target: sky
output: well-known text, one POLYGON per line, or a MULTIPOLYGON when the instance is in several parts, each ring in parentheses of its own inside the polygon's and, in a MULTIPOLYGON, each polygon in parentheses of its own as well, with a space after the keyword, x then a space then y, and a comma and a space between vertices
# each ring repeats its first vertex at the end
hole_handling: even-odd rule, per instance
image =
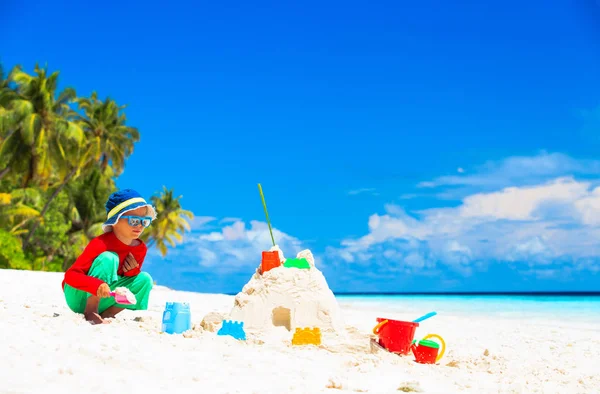
POLYGON ((155 1, 52 2, 0 0, 0 60, 7 69, 19 64, 32 73, 36 61, 60 72, 60 87, 73 86, 81 97, 94 92, 127 105, 128 124, 138 128, 142 136, 117 183, 119 188, 134 188, 148 198, 166 186, 182 197, 181 204, 196 215, 190 232, 164 259, 152 249, 143 265, 159 284, 185 290, 237 293, 260 264, 261 252, 272 246, 257 185, 261 182, 276 240, 287 258, 308 247, 334 292, 571 291, 600 289, 600 3, 593 0, 545 2, 495 1, 482 2, 404 1, 205 2, 184 0, 171 4, 155 1))

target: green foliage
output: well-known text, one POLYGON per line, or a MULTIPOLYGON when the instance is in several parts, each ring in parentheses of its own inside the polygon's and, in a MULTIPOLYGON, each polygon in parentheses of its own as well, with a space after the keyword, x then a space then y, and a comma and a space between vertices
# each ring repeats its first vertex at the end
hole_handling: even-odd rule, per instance
MULTIPOLYGON (((47 68, 36 65, 33 74, 26 73, 21 66, 15 66, 7 76, 0 64, 0 268, 30 269, 52 271, 66 270, 72 264, 92 238, 102 233, 101 226, 106 216, 104 205, 109 195, 116 190, 116 178, 124 170, 126 159, 133 153, 135 144, 140 138, 139 130, 126 124, 125 107, 108 98, 102 101, 94 91, 89 98, 77 97, 75 89, 68 87, 62 90, 58 88, 59 71, 49 72, 47 68)), ((156 245, 164 256, 167 252, 167 244, 172 245, 181 240, 184 232, 190 226, 186 220, 193 217, 192 213, 182 209, 177 198, 173 198, 173 191, 165 189, 151 199, 158 208, 159 217, 146 238, 150 245, 156 245)))
POLYGON ((58 195, 51 203, 44 217, 43 223, 33 236, 29 245, 26 249, 30 257, 35 260, 34 269, 49 270, 53 267, 59 271, 62 267, 61 262, 53 265, 49 263, 55 260, 62 245, 69 242, 67 231, 71 228, 71 222, 68 217, 69 209, 69 199, 67 193, 63 192, 58 195))
POLYGON ((158 211, 157 218, 150 228, 143 234, 142 239, 147 240, 149 245, 155 245, 164 257, 167 253, 168 244, 173 247, 178 243, 182 241, 185 231, 191 229, 188 220, 193 220, 193 213, 189 211, 182 209, 180 202, 182 196, 174 197, 172 188, 170 190, 163 186, 162 193, 155 195, 151 198, 153 205, 158 211))
POLYGON ((0 229, 0 268, 19 269, 26 269, 30 268, 26 262, 24 254, 21 248, 21 243, 18 237, 6 231, 0 229))
POLYGON ((99 168, 94 168, 88 173, 80 179, 70 184, 67 189, 70 195, 72 228, 69 233, 81 231, 90 238, 101 234, 101 225, 106 218, 105 203, 110 195, 115 189, 114 181, 110 178, 104 176, 99 168))

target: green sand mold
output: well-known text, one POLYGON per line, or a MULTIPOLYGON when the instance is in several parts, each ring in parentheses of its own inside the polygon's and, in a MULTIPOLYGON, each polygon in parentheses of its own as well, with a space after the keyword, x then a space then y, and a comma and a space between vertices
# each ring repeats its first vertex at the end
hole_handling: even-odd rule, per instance
MULTIPOLYGON (((423 346, 433 348, 439 349, 439 345, 437 342, 429 340, 420 340, 418 344, 419 346, 423 346)), ((413 339, 412 344, 416 344, 416 340, 414 340, 413 339)))
POLYGON ((290 258, 285 260, 284 267, 287 268, 311 269, 310 268, 310 266, 306 258, 290 258))

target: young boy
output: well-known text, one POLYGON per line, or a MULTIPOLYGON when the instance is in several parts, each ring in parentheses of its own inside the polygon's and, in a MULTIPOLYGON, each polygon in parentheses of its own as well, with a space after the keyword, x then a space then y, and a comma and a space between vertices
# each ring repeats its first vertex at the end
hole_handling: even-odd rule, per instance
POLYGON ((137 310, 147 310, 149 296, 153 283, 151 276, 145 272, 140 272, 148 247, 138 238, 156 217, 155 209, 134 190, 126 189, 111 194, 106 204, 107 219, 102 226, 104 233, 90 241, 83 252, 65 273, 62 285, 67 304, 72 311, 84 314, 85 319, 93 324, 105 323, 104 319, 113 317, 124 309, 137 310), (119 305, 109 293, 117 287, 126 287, 135 295, 137 303, 133 305, 119 305))

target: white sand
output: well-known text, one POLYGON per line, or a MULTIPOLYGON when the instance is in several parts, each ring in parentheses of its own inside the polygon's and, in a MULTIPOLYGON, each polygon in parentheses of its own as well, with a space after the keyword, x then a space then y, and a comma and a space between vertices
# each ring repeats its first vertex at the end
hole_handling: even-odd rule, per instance
POLYGON ((140 312, 125 311, 108 325, 92 326, 66 308, 60 285, 63 274, 0 270, 0 393, 268 393, 349 393, 353 392, 394 393, 402 386, 429 393, 600 393, 600 326, 575 322, 523 321, 475 316, 468 318, 441 314, 423 323, 417 332, 417 338, 431 332, 444 336, 449 348, 440 365, 422 365, 414 363, 412 357, 370 353, 369 338, 377 316, 408 320, 415 317, 414 313, 388 315, 383 311, 364 310, 342 303, 343 318, 348 327, 348 337, 344 340, 324 335, 322 347, 294 347, 290 345, 291 334, 282 328, 270 337, 260 338, 250 335, 246 343, 195 328, 189 335, 167 335, 159 332, 165 301, 186 301, 191 303, 193 321, 197 325, 207 312, 216 311, 226 314, 232 309, 233 297, 179 292, 157 287, 152 291, 149 310, 140 312))

